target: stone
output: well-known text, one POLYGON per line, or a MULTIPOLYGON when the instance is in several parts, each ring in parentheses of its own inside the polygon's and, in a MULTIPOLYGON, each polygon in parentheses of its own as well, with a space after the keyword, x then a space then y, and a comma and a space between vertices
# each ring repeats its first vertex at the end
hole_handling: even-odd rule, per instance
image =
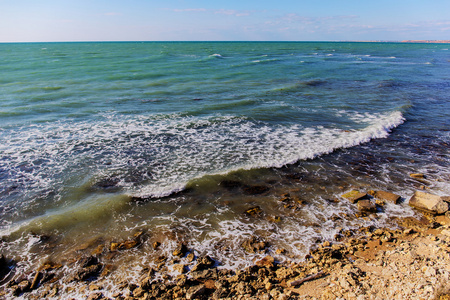
POLYGON ((0 280, 8 274, 10 270, 8 264, 7 260, 4 256, 3 253, 0 257, 0 280))
POLYGON ((102 264, 94 264, 96 265, 91 265, 87 267, 81 269, 76 272, 75 276, 75 280, 84 281, 88 280, 93 277, 97 277, 101 270, 102 266, 102 264))
POLYGON ((241 245, 244 249, 246 251, 250 253, 254 253, 259 252, 264 250, 268 247, 268 243, 259 239, 258 237, 253 236, 248 239, 244 241, 241 245))
POLYGON ((262 194, 270 190, 270 188, 266 186, 247 186, 246 188, 245 186, 243 190, 245 194, 250 195, 255 195, 262 194))
POLYGON ((356 190, 353 190, 349 192, 342 195, 340 196, 350 201, 351 203, 355 203, 359 201, 360 200, 365 199, 369 196, 368 195, 367 193, 360 192, 356 190))
POLYGON ((272 256, 268 255, 262 259, 255 262, 255 266, 256 265, 260 267, 272 267, 274 264, 274 258, 272 256))
POLYGON ((251 208, 250 208, 245 211, 245 215, 250 216, 260 215, 262 213, 262 209, 258 206, 256 206, 251 208))
POLYGON ((439 215, 435 217, 435 221, 441 225, 443 226, 448 225, 450 225, 450 219, 447 215, 447 212, 446 215, 439 215))
POLYGON ((382 191, 375 191, 373 196, 378 199, 387 201, 391 202, 395 204, 399 204, 400 200, 401 200, 401 196, 398 195, 390 192, 382 191))
POLYGON ((189 289, 186 293, 186 299, 190 300, 191 299, 195 299, 203 295, 206 290, 205 286, 202 284, 200 285, 194 286, 190 288, 189 289))
POLYGON ((43 277, 43 275, 39 270, 35 275, 31 284, 30 289, 32 290, 37 288, 40 282, 43 277))
POLYGON ((270 216, 268 219, 268 221, 274 223, 278 223, 282 221, 282 218, 279 216, 270 216))
POLYGON ((187 246, 183 243, 179 243, 176 248, 173 252, 173 256, 184 257, 188 250, 187 246))
POLYGON ((190 274, 193 280, 201 281, 201 282, 205 281, 209 279, 214 279, 212 280, 218 279, 218 273, 216 268, 211 268, 213 269, 208 269, 197 271, 191 271, 190 274))
POLYGON ((182 274, 186 272, 186 266, 183 264, 176 264, 173 266, 173 270, 174 270, 182 274))
POLYGON ((425 179, 425 175, 421 173, 411 173, 410 176, 411 178, 420 179, 425 179))
POLYGON ((89 256, 81 259, 80 262, 79 261, 81 267, 84 268, 94 265, 98 264, 99 262, 97 257, 93 256, 89 256))
POLYGON ((90 294, 88 298, 86 299, 89 300, 100 300, 105 298, 103 294, 100 292, 93 292, 95 293, 90 294))
POLYGON ((214 266, 215 262, 212 258, 206 255, 206 256, 199 257, 197 260, 197 264, 191 269, 191 272, 194 272, 210 268, 213 266, 214 266))
POLYGON ((155 250, 157 250, 161 244, 159 241, 155 241, 152 245, 152 248, 155 250))
POLYGON ((443 200, 441 196, 439 196, 420 191, 416 191, 409 201, 409 205, 415 208, 429 213, 436 214, 443 214, 449 210, 448 203, 443 200))
POLYGON ((364 212, 373 213, 377 211, 376 206, 376 204, 370 200, 366 199, 367 200, 361 200, 357 202, 358 209, 362 212, 364 212))
POLYGON ((17 296, 23 293, 30 291, 31 284, 30 283, 28 280, 23 280, 17 285, 18 289, 16 290, 14 294, 17 296))

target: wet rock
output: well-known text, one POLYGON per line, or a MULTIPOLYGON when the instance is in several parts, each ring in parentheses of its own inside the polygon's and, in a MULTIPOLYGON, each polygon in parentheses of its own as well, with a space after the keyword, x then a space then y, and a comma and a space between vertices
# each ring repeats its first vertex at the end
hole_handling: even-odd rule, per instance
POLYGON ((358 209, 362 212, 370 213, 374 213, 377 211, 376 204, 370 200, 366 199, 367 200, 361 200, 357 202, 358 209))
POLYGON ((94 256, 89 256, 81 259, 79 263, 81 267, 81 268, 85 268, 90 266, 95 265, 99 263, 98 258, 94 256))
POLYGON ((37 288, 43 277, 43 273, 39 271, 35 273, 35 275, 31 284, 30 289, 32 290, 37 288))
POLYGON ((263 251, 268 247, 268 243, 254 236, 253 236, 248 239, 244 241, 241 245, 245 250, 246 251, 250 253, 255 253, 263 251))
POLYGON ((199 271, 191 271, 190 276, 191 274, 192 279, 197 281, 201 281, 202 282, 211 279, 215 280, 218 279, 218 274, 217 269, 213 268, 212 269, 208 269, 199 271))
POLYGON ((119 190, 120 188, 118 185, 120 181, 120 178, 116 177, 107 177, 109 178, 105 178, 94 184, 92 187, 93 190, 101 190, 105 192, 115 192, 119 190))
POLYGON ((256 266, 263 267, 273 267, 274 263, 274 259, 273 257, 268 255, 269 256, 267 256, 260 260, 257 260, 255 263, 256 266))
POLYGON ((92 278, 97 278, 102 268, 102 264, 95 264, 87 267, 85 267, 77 271, 75 275, 74 279, 80 281, 86 281, 92 278))
POLYGON ((173 266, 173 270, 174 270, 182 274, 186 272, 186 265, 182 264, 176 264, 173 266))
POLYGON ((9 272, 10 270, 9 265, 7 260, 4 256, 3 254, 1 255, 0 256, 0 280, 4 278, 9 272))
POLYGON ((246 195, 255 195, 262 194, 270 190, 270 188, 266 186, 245 186, 243 190, 246 195))
POLYGON ((104 295, 100 292, 95 292, 91 294, 90 294, 88 298, 86 299, 89 300, 99 300, 106 299, 104 295))
POLYGON ((195 254, 194 253, 190 253, 187 255, 187 259, 189 263, 190 262, 194 261, 195 257, 195 254))
POLYGON ((390 192, 380 191, 375 191, 373 194, 374 197, 378 199, 388 201, 396 204, 400 204, 399 203, 401 199, 401 196, 398 195, 390 192))
POLYGON ((197 259, 197 263, 196 264, 191 270, 191 272, 194 272, 210 268, 214 266, 215 262, 212 258, 206 255, 207 256, 203 256, 197 259))
POLYGON ((420 191, 416 191, 412 198, 409 200, 409 205, 415 208, 429 213, 436 214, 442 214, 448 211, 449 209, 448 203, 444 201, 442 197, 420 191))
POLYGON ((186 299, 196 299, 200 297, 205 293, 206 289, 204 285, 202 284, 200 285, 194 286, 190 288, 189 289, 186 294, 186 299))
POLYGON ((424 174, 420 173, 411 173, 410 176, 411 178, 420 179, 424 179, 426 178, 424 174))
POLYGON ((262 210, 259 206, 255 206, 255 207, 250 208, 245 211, 245 215, 250 216, 255 216, 260 215, 262 214, 262 210))
POLYGON ((176 248, 173 252, 173 256, 184 257, 186 254, 188 250, 187 246, 183 243, 179 243, 176 248))
POLYGON ((161 244, 159 241, 155 241, 152 245, 152 248, 155 250, 157 250, 161 244))
POLYGON ((342 195, 340 196, 350 201, 351 203, 355 203, 359 201, 360 200, 366 199, 368 198, 368 194, 366 193, 360 192, 356 190, 353 190, 349 192, 342 195))
POLYGON ((230 190, 233 189, 238 188, 243 186, 242 182, 230 180, 225 180, 221 182, 220 181, 219 185, 224 187, 225 188, 230 190))
POLYGON ((279 216, 270 216, 269 218, 268 216, 268 221, 274 223, 278 223, 282 221, 282 218, 279 216))

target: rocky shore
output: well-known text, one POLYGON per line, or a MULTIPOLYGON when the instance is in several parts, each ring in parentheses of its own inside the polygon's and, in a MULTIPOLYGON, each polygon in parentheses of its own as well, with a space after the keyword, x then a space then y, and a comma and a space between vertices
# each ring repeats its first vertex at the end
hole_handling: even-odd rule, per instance
MULTIPOLYGON (((108 276, 115 270, 107 262, 109 257, 139 246, 147 238, 145 233, 137 232, 127 240, 97 246, 89 254, 69 262, 46 262, 33 272, 26 274, 14 274, 14 261, 2 255, 0 259, 0 299, 11 299, 18 297, 25 299, 173 299, 442 299, 450 299, 450 226, 449 197, 442 197, 418 190, 408 203, 419 211, 417 218, 411 217, 393 219, 391 228, 360 227, 354 230, 342 230, 330 241, 321 242, 315 245, 301 263, 280 260, 276 257, 286 251, 282 248, 268 254, 268 243, 260 237, 254 236, 240 245, 248 252, 261 254, 262 259, 256 259, 251 266, 238 270, 228 270, 220 267, 214 257, 205 256, 195 257, 193 249, 189 249, 186 242, 181 242, 173 249, 171 257, 161 256, 157 258, 156 267, 146 268, 133 281, 123 280, 111 286, 108 276)), ((386 191, 367 191, 353 190, 340 195, 341 201, 350 201, 356 204, 359 210, 358 217, 363 218, 381 213, 386 202, 400 203, 402 197, 386 191)), ((286 193, 280 201, 288 206, 292 201, 286 193)), ((244 212, 249 215, 259 213, 256 207, 244 212)), ((421 180, 421 174, 410 174, 414 178, 421 180)), ((152 246, 155 250, 161 245, 155 241, 152 246)))

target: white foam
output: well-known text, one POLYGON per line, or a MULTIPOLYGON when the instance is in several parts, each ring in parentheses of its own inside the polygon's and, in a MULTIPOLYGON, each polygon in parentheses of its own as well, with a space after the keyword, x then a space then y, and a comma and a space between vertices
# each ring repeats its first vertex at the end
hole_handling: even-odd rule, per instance
POLYGON ((372 139, 387 137, 391 129, 405 121, 402 115, 399 111, 382 114, 358 114, 353 112, 339 111, 340 115, 351 120, 361 128, 345 131, 337 128, 313 127, 304 127, 300 125, 282 126, 274 126, 238 117, 227 116, 207 117, 184 117, 177 115, 150 117, 130 117, 126 118, 108 114, 103 121, 94 122, 38 124, 15 131, 1 132, 4 142, 0 149, 8 160, 1 160, 0 166, 9 173, 5 185, 18 185, 31 196, 42 195, 56 189, 69 185, 78 184, 83 177, 89 181, 115 176, 120 179, 119 185, 129 195, 159 197, 182 190, 189 181, 206 175, 221 174, 240 169, 249 169, 265 167, 280 167, 300 160, 309 159, 331 152, 339 148, 350 147, 367 142, 372 139))

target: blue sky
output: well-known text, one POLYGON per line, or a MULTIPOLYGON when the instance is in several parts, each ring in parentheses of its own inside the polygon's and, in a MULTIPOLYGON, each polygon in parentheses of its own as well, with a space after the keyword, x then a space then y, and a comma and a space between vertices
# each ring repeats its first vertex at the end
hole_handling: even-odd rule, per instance
POLYGON ((450 39, 450 0, 280 0, 276 1, 232 0, 225 1, 199 0, 121 0, 0 0, 0 42, 84 41, 243 41, 324 41, 347 40, 395 40, 418 39, 450 39))

